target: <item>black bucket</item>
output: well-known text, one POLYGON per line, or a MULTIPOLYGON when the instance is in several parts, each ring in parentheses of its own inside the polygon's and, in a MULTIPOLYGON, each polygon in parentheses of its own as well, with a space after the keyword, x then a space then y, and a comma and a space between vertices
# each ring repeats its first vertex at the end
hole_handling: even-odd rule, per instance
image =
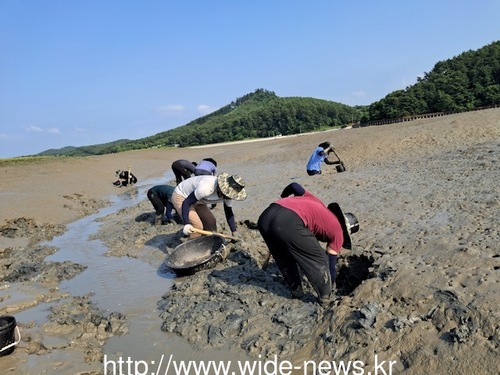
POLYGON ((16 320, 13 316, 6 315, 4 316, 0 316, 0 356, 4 356, 10 354, 14 351, 15 347, 19 341, 16 342, 15 338, 16 320))
POLYGON ((341 160, 340 162, 337 166, 336 164, 336 169, 338 173, 340 173, 346 171, 346 168, 343 162, 341 160))

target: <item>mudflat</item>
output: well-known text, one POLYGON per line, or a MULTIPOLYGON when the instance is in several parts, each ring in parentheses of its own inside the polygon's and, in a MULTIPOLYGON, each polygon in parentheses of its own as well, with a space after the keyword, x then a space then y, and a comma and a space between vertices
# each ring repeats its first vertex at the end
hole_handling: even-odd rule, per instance
MULTIPOLYGON (((11 355, 0 357, 0 373, 16 373, 102 373, 103 345, 114 336, 131 334, 127 329, 128 313, 117 308, 112 312, 99 310, 90 296, 67 295, 58 288, 60 283, 78 274, 84 278, 88 270, 77 262, 46 262, 45 257, 59 250, 42 244, 66 231, 67 225, 106 206, 119 194, 137 194, 138 204, 101 218, 100 228, 94 236, 107 246, 106 261, 126 257, 161 263, 166 254, 183 241, 180 224, 154 226, 154 210, 141 189, 113 187, 115 169, 131 169, 140 181, 155 180, 174 184, 168 174, 172 162, 180 158, 196 161, 208 156, 218 161, 219 171, 238 174, 246 180, 248 199, 233 205, 242 241, 228 245, 229 255, 214 268, 172 280, 174 286, 157 295, 155 310, 162 323, 157 326, 167 343, 173 336, 183 339, 194 350, 234 350, 253 358, 277 358, 299 365, 305 361, 362 361, 367 372, 379 361, 393 361, 391 374, 497 374, 500 370, 500 293, 499 200, 500 108, 387 125, 329 131, 263 140, 193 148, 144 150, 95 157, 67 158, 0 166, 0 315, 17 315, 42 304, 50 304, 51 312, 41 321, 17 321, 23 338, 11 355), (353 235, 353 248, 340 256, 335 302, 325 308, 316 303, 313 292, 304 280, 306 295, 302 300, 292 299, 255 226, 260 214, 290 182, 297 182, 328 204, 334 201, 360 219, 360 231, 353 235), (307 176, 304 168, 311 152, 322 141, 330 141, 348 169, 341 173, 324 164, 322 175, 307 176), (59 353, 53 364, 45 360, 47 354, 59 353), (15 296, 21 290, 28 298, 15 296)), ((214 209, 220 232, 230 234, 221 206, 214 209)))

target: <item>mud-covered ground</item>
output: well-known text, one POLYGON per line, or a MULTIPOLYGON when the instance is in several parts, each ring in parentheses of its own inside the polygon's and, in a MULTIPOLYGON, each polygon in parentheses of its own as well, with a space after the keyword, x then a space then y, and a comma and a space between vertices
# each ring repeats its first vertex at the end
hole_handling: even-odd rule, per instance
MULTIPOLYGON (((500 109, 483 111, 377 127, 344 130, 235 145, 179 150, 160 163, 158 154, 147 153, 150 162, 149 175, 160 177, 175 157, 193 159, 210 156, 218 160, 221 170, 240 174, 247 181, 248 199, 234 206, 242 242, 226 243, 227 258, 211 269, 175 279, 173 288, 158 296, 157 310, 162 322, 157 328, 164 332, 166 341, 174 335, 186 339, 195 350, 222 349, 241 351, 253 358, 278 358, 300 364, 303 360, 326 361, 363 361, 366 371, 373 370, 374 361, 393 361, 392 374, 499 374, 500 334, 499 289, 500 249, 499 245, 500 109), (344 252, 340 259, 335 302, 325 308, 317 304, 313 292, 304 279, 306 294, 302 300, 293 299, 255 227, 259 214, 277 198, 283 187, 293 181, 298 182, 325 202, 337 201, 345 211, 354 212, 361 222, 361 230, 353 236, 353 250, 344 252), (323 140, 331 140, 348 169, 343 174, 325 166, 321 176, 305 177, 304 164, 313 148, 323 140)), ((43 260, 56 250, 39 242, 64 232, 64 226, 57 219, 57 209, 66 210, 68 192, 61 192, 55 213, 32 218, 27 215, 9 215, 0 228, 4 245, 0 250, 1 285, 4 292, 0 307, 1 314, 16 314, 52 300, 49 318, 42 322, 19 322, 24 338, 13 354, 0 359, 0 369, 16 373, 15 359, 43 357, 48 352, 66 353, 74 363, 81 363, 80 373, 99 373, 95 364, 102 360, 102 345, 109 337, 127 334, 127 315, 121 311, 103 311, 93 304, 90 296, 70 296, 59 292, 58 283, 85 271, 83 266, 67 261, 55 264, 43 260), (37 298, 27 301, 8 294, 8 290, 21 290, 37 298), (14 242, 15 238, 29 239, 22 243, 14 242)), ((100 239, 107 247, 107 262, 122 256, 158 262, 185 240, 180 234, 181 224, 153 226, 154 214, 150 204, 144 197, 138 205, 100 218, 100 228, 91 239, 100 239)), ((97 195, 78 190, 76 197, 96 203, 95 209, 106 204, 104 187, 97 195)), ((221 206, 213 210, 219 222, 219 232, 229 233, 221 206)), ((62 373, 73 373, 61 355, 55 365, 62 373)), ((133 160, 142 158, 135 152, 133 160)))

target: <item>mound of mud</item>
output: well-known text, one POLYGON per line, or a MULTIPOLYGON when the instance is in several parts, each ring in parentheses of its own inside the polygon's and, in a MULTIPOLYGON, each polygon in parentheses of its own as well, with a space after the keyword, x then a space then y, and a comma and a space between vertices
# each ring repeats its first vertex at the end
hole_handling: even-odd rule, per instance
POLYGON ((0 253, 0 281, 12 283, 15 282, 40 282, 45 284, 54 283, 70 279, 84 271, 86 267, 69 261, 59 262, 50 262, 44 261, 45 257, 57 251, 55 247, 39 246, 34 247, 22 248, 8 248, 0 253))
MULTIPOLYGON (((291 356, 301 352, 305 354, 322 350, 331 343, 334 330, 332 316, 332 306, 324 308, 317 303, 315 294, 305 278, 303 282, 305 296, 301 299, 292 299, 288 288, 264 245, 257 246, 258 231, 243 228, 239 230, 244 240, 234 244, 228 257, 214 269, 200 272, 188 277, 177 278, 174 286, 158 303, 163 321, 161 330, 182 336, 198 349, 221 348, 227 345, 243 350, 253 356, 291 356), (311 336, 321 338, 312 343, 311 336)), ((340 303, 347 289, 353 291, 362 281, 359 277, 368 277, 373 274, 356 272, 362 268, 368 269, 368 258, 351 256, 350 261, 340 265, 343 286, 337 296, 335 304, 340 303)))
POLYGON ((13 219, 7 220, 5 224, 0 227, 0 235, 9 238, 29 237, 31 244, 45 240, 49 240, 56 236, 60 235, 66 231, 65 226, 60 224, 40 223, 31 218, 22 217, 13 219))

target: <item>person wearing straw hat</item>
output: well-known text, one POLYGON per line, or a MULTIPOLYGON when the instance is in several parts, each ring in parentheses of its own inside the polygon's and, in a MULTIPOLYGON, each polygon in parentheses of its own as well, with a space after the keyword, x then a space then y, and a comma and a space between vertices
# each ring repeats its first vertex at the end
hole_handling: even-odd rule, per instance
POLYGON ((357 218, 351 213, 344 214, 337 203, 331 203, 327 206, 318 198, 306 190, 299 184, 294 182, 287 186, 283 191, 280 198, 263 211, 258 220, 258 228, 285 281, 292 291, 292 298, 301 298, 303 294, 299 269, 301 269, 311 284, 318 296, 318 300, 321 305, 325 305, 332 301, 332 285, 336 277, 336 269, 337 257, 342 247, 350 250, 352 246, 350 235, 360 230, 357 218), (322 247, 319 242, 326 242, 326 251, 322 247))
POLYGON ((226 173, 222 173, 216 176, 195 176, 181 182, 175 189, 172 196, 172 201, 175 209, 181 216, 184 224, 183 233, 191 238, 197 238, 200 234, 195 232, 193 228, 215 232, 217 228, 216 220, 208 206, 218 203, 223 202, 225 216, 233 237, 237 237, 237 231, 235 219, 232 207, 232 200, 241 201, 246 199, 245 182, 240 176, 226 173))

